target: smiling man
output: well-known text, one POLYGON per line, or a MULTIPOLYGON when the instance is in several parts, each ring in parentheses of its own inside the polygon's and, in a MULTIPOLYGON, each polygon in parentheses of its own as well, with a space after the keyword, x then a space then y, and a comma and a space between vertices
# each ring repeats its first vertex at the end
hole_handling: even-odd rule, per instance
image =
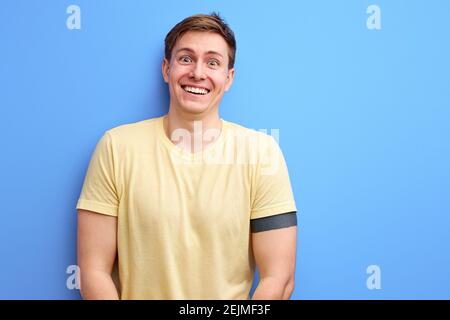
POLYGON ((78 263, 80 268, 82 297, 89 299, 248 299, 256 265, 260 272, 260 280, 252 299, 289 299, 294 287, 297 221, 295 204, 285 161, 277 142, 270 136, 221 119, 219 115, 219 105, 224 94, 233 84, 236 44, 233 32, 217 14, 191 16, 178 23, 166 36, 162 74, 170 93, 169 111, 166 115, 116 127, 106 131, 98 143, 90 162, 78 203, 78 263), (117 257, 120 284, 114 284, 111 274, 117 257))

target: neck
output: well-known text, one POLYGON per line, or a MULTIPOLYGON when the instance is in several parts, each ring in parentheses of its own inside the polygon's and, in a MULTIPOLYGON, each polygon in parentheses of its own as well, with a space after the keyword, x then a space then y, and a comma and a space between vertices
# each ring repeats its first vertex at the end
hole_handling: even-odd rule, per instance
POLYGON ((194 152, 199 151, 198 148, 204 149, 218 138, 222 128, 222 122, 219 115, 218 110, 216 110, 207 114, 194 114, 182 112, 174 108, 169 108, 169 111, 164 118, 164 130, 168 138, 175 144, 181 144, 181 147, 190 152, 194 152), (180 132, 189 132, 190 143, 183 142, 184 134, 181 140, 178 129, 184 129, 180 132), (205 135, 205 131, 209 131, 209 134, 205 135), (211 135, 210 132, 217 133, 211 135), (176 129, 177 133, 173 134, 176 129))

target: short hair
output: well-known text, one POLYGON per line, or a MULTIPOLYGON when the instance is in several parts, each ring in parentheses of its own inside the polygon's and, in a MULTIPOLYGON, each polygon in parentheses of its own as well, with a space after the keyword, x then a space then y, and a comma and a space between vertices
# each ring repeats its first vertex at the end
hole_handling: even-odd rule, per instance
POLYGON ((177 40, 184 34, 189 31, 193 31, 212 32, 221 35, 228 45, 229 51, 229 61, 228 65, 229 69, 233 68, 235 63, 236 43, 234 33, 222 17, 220 17, 218 13, 214 12, 208 15, 204 14, 197 14, 186 18, 174 26, 165 37, 165 58, 170 61, 172 52, 177 40))

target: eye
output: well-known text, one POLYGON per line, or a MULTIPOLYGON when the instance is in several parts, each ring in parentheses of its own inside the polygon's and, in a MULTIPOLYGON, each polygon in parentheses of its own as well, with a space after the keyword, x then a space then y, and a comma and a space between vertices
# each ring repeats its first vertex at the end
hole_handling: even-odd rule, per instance
POLYGON ((187 64, 192 62, 192 61, 191 57, 190 57, 186 55, 185 56, 181 56, 179 59, 180 62, 184 64, 187 64))
POLYGON ((212 59, 208 61, 208 65, 214 68, 218 67, 220 65, 219 61, 215 60, 216 59, 212 59))

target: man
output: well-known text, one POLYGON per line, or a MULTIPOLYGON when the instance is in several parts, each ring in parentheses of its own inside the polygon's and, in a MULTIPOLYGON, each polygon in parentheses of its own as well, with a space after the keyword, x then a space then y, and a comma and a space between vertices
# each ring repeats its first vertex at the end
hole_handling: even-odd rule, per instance
POLYGON ((294 287, 294 280, 297 224, 296 211, 287 169, 280 149, 272 137, 221 119, 218 110, 223 94, 232 86, 236 45, 233 32, 219 16, 214 14, 190 16, 176 25, 165 38, 165 57, 162 64, 162 73, 170 93, 170 105, 167 115, 117 127, 107 131, 100 140, 92 157, 77 206, 78 212, 78 262, 80 269, 82 298, 90 299, 248 299, 256 264, 260 272, 260 280, 252 299, 289 299, 294 287), (117 255, 120 285, 117 289, 110 275, 117 255))

